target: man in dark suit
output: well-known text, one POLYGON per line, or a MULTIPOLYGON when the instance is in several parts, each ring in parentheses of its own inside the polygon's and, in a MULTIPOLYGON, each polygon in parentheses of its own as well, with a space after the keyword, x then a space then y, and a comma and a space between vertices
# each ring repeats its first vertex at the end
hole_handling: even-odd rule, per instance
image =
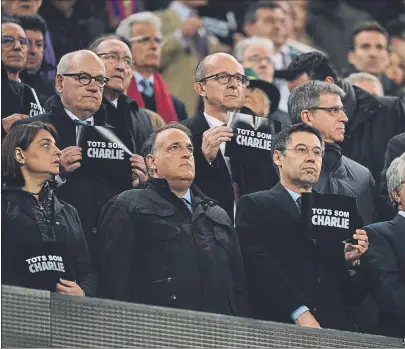
POLYGON ((361 281, 356 274, 352 276, 347 266, 358 263, 359 258, 368 248, 367 235, 363 230, 357 230, 353 237, 358 240, 358 245, 346 244, 345 250, 341 247, 341 258, 333 263, 325 260, 317 253, 322 246, 305 236, 305 230, 300 218, 301 193, 312 191, 312 187, 318 180, 321 168, 324 148, 324 142, 319 131, 306 124, 296 124, 285 129, 276 136, 272 145, 273 159, 279 171, 280 182, 269 191, 263 191, 243 196, 238 203, 236 218, 236 228, 239 238, 255 317, 262 319, 296 324, 300 326, 333 328, 343 330, 356 330, 346 313, 345 304, 349 301, 356 301, 364 296, 364 290, 358 285, 361 281))
POLYGON ((370 240, 370 248, 362 258, 367 277, 369 287, 372 295, 379 307, 380 311, 380 330, 383 335, 405 338, 405 153, 400 157, 395 159, 391 164, 387 172, 387 179, 389 196, 399 213, 390 221, 373 224, 363 228, 366 230, 370 240))
MULTIPOLYGON (((56 129, 59 135, 56 145, 62 150, 60 161, 62 176, 67 181, 57 189, 58 197, 75 207, 79 214, 90 253, 94 255, 94 246, 97 229, 99 213, 104 204, 115 195, 132 187, 130 171, 122 174, 122 180, 113 180, 97 174, 93 177, 89 176, 85 168, 81 168, 82 152, 81 148, 76 145, 76 125, 99 126, 107 126, 105 108, 101 105, 103 88, 109 80, 106 76, 105 65, 95 53, 87 50, 82 50, 66 54, 61 59, 57 67, 56 88, 58 94, 51 98, 48 105, 51 112, 16 122, 15 125, 36 121, 40 121, 52 124, 56 129)), ((138 167, 140 180, 146 179, 145 165, 143 169, 138 167)), ((131 156, 131 162, 137 162, 131 156)))
MULTIPOLYGON (((244 70, 240 63, 233 57, 224 53, 218 53, 206 57, 199 64, 196 69, 194 89, 203 99, 204 105, 204 110, 195 116, 182 123, 192 131, 195 152, 196 174, 195 183, 208 196, 218 201, 220 205, 233 220, 235 203, 240 195, 244 194, 245 183, 242 173, 242 167, 224 154, 226 142, 230 141, 232 136, 232 129, 226 126, 228 119, 228 112, 238 110, 243 104, 245 89, 249 82, 248 78, 244 74, 244 70)), ((253 174, 268 179, 265 187, 258 190, 270 189, 277 181, 277 176, 273 168, 274 174, 260 173, 253 174)), ((254 181, 249 175, 249 181, 254 181)))

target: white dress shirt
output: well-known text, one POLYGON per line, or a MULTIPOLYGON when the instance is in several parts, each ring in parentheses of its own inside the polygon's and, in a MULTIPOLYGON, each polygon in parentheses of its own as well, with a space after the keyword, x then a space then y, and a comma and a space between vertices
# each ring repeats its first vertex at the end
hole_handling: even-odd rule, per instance
POLYGON ((147 80, 151 83, 152 87, 154 84, 154 75, 152 74, 149 78, 145 78, 143 75, 136 71, 134 71, 133 74, 136 80, 138 90, 141 94, 144 90, 144 86, 140 83, 142 82, 140 81, 147 80))

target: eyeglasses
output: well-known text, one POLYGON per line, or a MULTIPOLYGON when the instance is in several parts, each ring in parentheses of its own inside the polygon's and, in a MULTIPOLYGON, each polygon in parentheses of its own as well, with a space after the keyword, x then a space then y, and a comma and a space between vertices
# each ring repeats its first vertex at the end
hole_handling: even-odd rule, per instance
POLYGON ((163 38, 159 37, 141 36, 136 36, 129 39, 130 42, 136 42, 142 44, 154 43, 160 46, 161 46, 165 43, 164 42, 163 38))
POLYGON ((214 79, 218 81, 218 83, 223 84, 228 84, 230 83, 232 78, 234 78, 236 82, 240 85, 249 86, 250 81, 247 76, 238 73, 233 75, 226 73, 218 73, 204 78, 198 81, 198 82, 202 82, 210 79, 214 79))
POLYGON ((3 47, 10 47, 14 46, 16 41, 18 41, 22 47, 26 46, 28 45, 28 41, 27 38, 23 37, 15 38, 11 36, 2 36, 1 39, 1 43, 3 47))
POLYGON ((335 116, 336 116, 341 112, 346 113, 346 109, 342 106, 337 106, 333 107, 314 107, 307 110, 324 110, 330 113, 335 116))
POLYGON ((247 61, 256 63, 260 63, 264 61, 268 64, 273 64, 273 62, 271 58, 270 57, 266 57, 252 56, 247 58, 247 61))
POLYGON ((289 149, 285 149, 285 151, 293 151, 297 154, 301 156, 308 156, 310 152, 316 157, 314 158, 320 159, 323 157, 324 153, 321 149, 318 148, 310 149, 304 146, 297 146, 299 147, 289 149))
POLYGON ((108 53, 101 53, 97 55, 99 56, 104 57, 105 60, 115 64, 120 64, 118 63, 122 60, 125 67, 126 68, 132 68, 133 64, 133 60, 128 57, 123 57, 121 58, 118 53, 112 52, 108 53))
POLYGON ((102 88, 105 86, 110 79, 101 75, 97 76, 94 77, 87 73, 73 73, 69 74, 62 74, 62 76, 71 77, 76 77, 83 86, 87 86, 91 83, 92 79, 94 79, 97 87, 102 88))

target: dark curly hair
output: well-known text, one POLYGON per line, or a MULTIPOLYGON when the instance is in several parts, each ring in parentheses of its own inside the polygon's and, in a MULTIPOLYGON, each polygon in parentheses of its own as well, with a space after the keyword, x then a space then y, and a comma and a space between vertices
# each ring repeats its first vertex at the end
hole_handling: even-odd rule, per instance
POLYGON ((338 76, 337 72, 329 60, 327 56, 320 52, 312 51, 314 52, 304 53, 296 57, 291 63, 288 68, 288 80, 291 81, 296 79, 302 75, 306 73, 311 80, 319 80, 324 81, 326 77, 331 76, 335 81, 335 83, 339 83, 340 80, 338 76))

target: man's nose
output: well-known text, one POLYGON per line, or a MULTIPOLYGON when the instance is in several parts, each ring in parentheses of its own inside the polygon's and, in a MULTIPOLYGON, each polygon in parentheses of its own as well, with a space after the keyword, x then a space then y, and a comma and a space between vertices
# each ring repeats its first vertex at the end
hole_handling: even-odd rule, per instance
POLYGON ((342 110, 341 113, 340 117, 340 121, 346 123, 348 122, 348 118, 345 112, 342 110))

